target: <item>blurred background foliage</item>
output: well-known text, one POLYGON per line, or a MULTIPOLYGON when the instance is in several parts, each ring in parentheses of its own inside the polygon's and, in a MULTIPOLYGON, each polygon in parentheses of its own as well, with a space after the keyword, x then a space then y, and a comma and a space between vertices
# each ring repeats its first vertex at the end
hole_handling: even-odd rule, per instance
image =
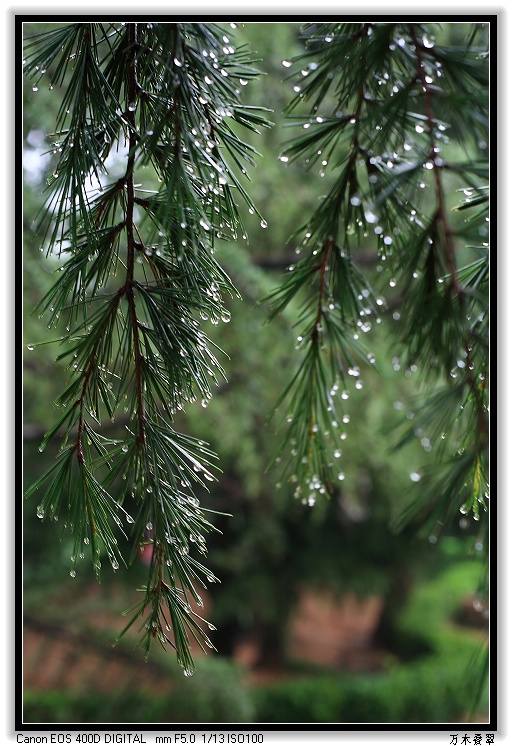
MULTIPOLYGON (((121 691, 106 700, 98 695, 26 692, 25 714, 31 722, 441 722, 465 715, 469 700, 467 665, 480 640, 453 630, 452 618, 465 597, 475 595, 481 573, 479 527, 459 516, 440 538, 416 535, 414 524, 398 534, 391 525, 422 487, 415 477, 429 461, 429 447, 423 433, 392 454, 395 427, 414 415, 408 403, 423 387, 414 367, 405 367, 389 345, 392 309, 366 337, 379 369, 364 371, 362 389, 352 389, 346 406, 350 416, 343 448, 343 480, 332 498, 309 507, 293 498, 293 486, 282 480, 279 464, 272 462, 280 443, 279 417, 268 421, 268 415, 297 365, 292 307, 276 323, 265 325, 269 310, 257 302, 276 285, 294 255, 296 245, 288 239, 317 203, 317 192, 300 162, 284 164, 278 158, 291 134, 281 114, 293 94, 281 61, 300 52, 299 23, 244 24, 237 33, 257 54, 263 77, 247 86, 246 100, 273 109, 274 127, 251 139, 262 157, 250 174, 250 192, 267 225, 256 215, 246 214, 248 242, 228 243, 217 254, 244 299, 230 301, 231 323, 211 327, 210 337, 226 354, 227 383, 221 385, 206 409, 190 404, 177 426, 210 443, 218 454, 223 474, 200 501, 206 506, 228 515, 211 518, 221 531, 208 539, 208 563, 222 583, 211 586, 209 618, 217 628, 211 638, 220 653, 198 661, 198 674, 185 682, 172 661, 162 659, 174 687, 172 711, 168 699, 121 691), (385 606, 374 641, 390 650, 389 669, 375 674, 352 675, 303 667, 287 658, 287 636, 301 587, 383 597, 385 606), (237 664, 230 663, 239 642, 249 638, 257 640, 256 666, 288 667, 288 679, 247 691, 237 664), (414 661, 407 662, 409 644, 414 661)), ((51 133, 60 95, 41 83, 37 92, 24 80, 23 101, 24 170, 24 481, 28 486, 50 465, 57 452, 56 444, 40 454, 37 448, 55 413, 52 403, 64 386, 67 373, 54 362, 59 351, 58 328, 50 331, 32 310, 54 281, 54 261, 46 259, 33 228, 47 177, 53 172, 47 136, 51 133)), ((56 523, 40 522, 33 499, 24 506, 24 613, 80 627, 80 599, 95 578, 85 562, 78 566, 76 580, 68 577, 72 538, 56 523)), ((134 583, 142 582, 143 564, 137 561, 126 573, 103 572, 104 613, 118 614, 134 583)), ((393 310, 401 301, 392 295, 389 273, 379 272, 365 265, 393 310)), ((455 42, 466 33, 461 24, 440 24, 436 33, 455 42)), ((25 37, 41 30, 40 22, 23 24, 25 37)), ((360 252, 371 263, 371 248, 360 252)))

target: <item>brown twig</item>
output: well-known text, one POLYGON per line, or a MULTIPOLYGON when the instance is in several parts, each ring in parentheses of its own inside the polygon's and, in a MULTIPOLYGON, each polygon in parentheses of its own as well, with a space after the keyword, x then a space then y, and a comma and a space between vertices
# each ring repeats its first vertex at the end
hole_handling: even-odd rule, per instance
POLYGON ((445 241, 445 256, 451 279, 451 286, 460 302, 463 298, 463 289, 458 280, 453 233, 446 212, 446 203, 442 181, 442 167, 435 149, 435 127, 430 86, 426 79, 421 51, 423 47, 417 37, 414 25, 410 24, 409 28, 414 47, 418 70, 418 77, 421 83, 424 94, 425 114, 427 119, 430 141, 430 151, 429 156, 433 166, 433 173, 436 187, 437 205, 436 216, 441 224, 445 241))

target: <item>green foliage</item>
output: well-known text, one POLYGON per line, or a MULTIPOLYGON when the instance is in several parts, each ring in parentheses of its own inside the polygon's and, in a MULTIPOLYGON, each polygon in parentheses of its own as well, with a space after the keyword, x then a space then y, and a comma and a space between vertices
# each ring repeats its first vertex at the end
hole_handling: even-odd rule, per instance
POLYGON ((411 664, 407 668, 392 670, 387 673, 342 679, 329 675, 268 686, 255 691, 257 722, 264 723, 421 723, 446 723, 456 721, 464 712, 471 687, 464 675, 464 666, 454 656, 453 660, 411 664))
POLYGON ((189 551, 191 542, 205 555, 205 535, 212 527, 193 492, 193 485, 213 481, 213 454, 203 441, 176 432, 171 425, 184 403, 211 397, 211 387, 224 376, 215 351, 200 326, 200 319, 229 320, 221 295, 237 293, 214 256, 215 243, 244 230, 234 193, 254 208, 239 178, 253 162, 254 149, 234 134, 231 122, 250 130, 266 123, 256 108, 241 103, 238 82, 258 75, 246 51, 235 49, 221 29, 214 24, 76 24, 58 26, 27 39, 25 69, 37 89, 44 73, 52 86, 66 87, 58 114, 54 148, 58 161, 48 183, 48 198, 37 229, 48 257, 60 258, 59 277, 38 305, 41 313, 48 315, 50 328, 66 315, 66 332, 60 341, 65 351, 57 358, 68 362, 69 381, 55 403, 66 410, 44 437, 41 448, 63 430, 62 450, 56 461, 26 494, 44 489, 37 512, 42 519, 62 517, 76 537, 71 569, 90 545, 93 564, 99 572, 101 552, 105 550, 114 570, 123 560, 118 549, 117 529, 130 535, 135 557, 140 543, 152 543, 153 551, 148 580, 129 626, 139 619, 146 653, 154 639, 174 647, 187 675, 193 670, 188 634, 211 646, 202 626, 196 622, 188 598, 201 605, 197 587, 216 579, 189 551), (122 413, 127 414, 123 438, 99 435, 98 426, 122 413), (137 515, 128 515, 110 489, 121 477, 137 515), (124 144, 120 178, 109 172, 108 158, 124 144), (159 189, 147 191, 138 181, 149 167, 159 180, 159 189))
POLYGON ((400 296, 390 346, 398 349, 402 362, 421 372, 424 406, 405 439, 423 430, 439 455, 444 470, 432 469, 433 479, 421 481, 422 498, 411 507, 407 519, 419 511, 432 532, 447 524, 457 511, 472 512, 477 521, 488 509, 488 286, 489 262, 486 198, 488 65, 483 28, 468 26, 468 44, 462 48, 436 39, 436 30, 428 24, 368 23, 305 24, 303 31, 305 50, 285 63, 297 93, 286 109, 293 127, 302 129, 284 149, 283 161, 302 160, 307 171, 319 166, 324 186, 315 212, 295 233, 305 256, 290 266, 285 280, 266 297, 272 303, 271 320, 295 301, 299 308, 295 323, 302 359, 275 409, 284 408, 285 431, 283 449, 289 454, 286 472, 303 501, 315 501, 315 494, 335 493, 339 451, 339 422, 345 417, 344 394, 348 377, 359 378, 360 367, 379 362, 360 340, 381 327, 390 286, 400 296), (362 247, 372 250, 376 271, 361 273, 359 265, 362 247), (443 442, 450 432, 450 452, 443 456, 443 442), (456 204, 457 190, 465 193, 468 201, 456 204), (467 220, 457 219, 462 210, 467 220))
POLYGON ((131 688, 123 688, 107 697, 103 694, 91 692, 79 692, 75 693, 59 691, 45 692, 26 691, 24 695, 24 718, 27 723, 179 723, 196 723, 251 722, 253 715, 253 708, 250 697, 240 678, 239 671, 228 661, 219 657, 201 662, 194 677, 184 687, 182 680, 177 678, 176 671, 169 676, 174 685, 166 695, 150 694, 131 688))

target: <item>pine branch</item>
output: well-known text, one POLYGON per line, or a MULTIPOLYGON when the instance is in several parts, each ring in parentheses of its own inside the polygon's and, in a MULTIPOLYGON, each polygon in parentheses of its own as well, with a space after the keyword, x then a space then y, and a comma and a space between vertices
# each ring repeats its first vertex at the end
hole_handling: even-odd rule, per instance
POLYGON ((208 402, 212 387, 224 374, 212 346, 197 319, 228 320, 221 293, 237 293, 214 257, 216 237, 233 237, 242 223, 234 192, 253 205, 235 174, 242 161, 252 162, 253 149, 231 132, 224 119, 232 118, 250 130, 269 123, 252 107, 243 106, 233 78, 257 76, 248 55, 223 41, 224 33, 213 24, 73 24, 29 41, 25 73, 37 77, 41 60, 46 61, 53 84, 67 85, 58 117, 60 155, 40 224, 48 255, 69 256, 56 283, 39 304, 53 326, 63 313, 68 319, 67 334, 60 340, 64 350, 58 359, 69 359, 70 381, 56 403, 67 410, 44 436, 42 447, 59 434, 64 449, 53 466, 26 492, 28 497, 47 485, 37 511, 40 517, 54 519, 65 512, 67 528, 76 535, 71 574, 90 543, 93 563, 98 574, 105 551, 114 570, 124 561, 117 546, 116 531, 130 536, 132 562, 142 542, 152 551, 147 583, 125 630, 140 622, 142 645, 147 656, 153 641, 172 646, 187 675, 193 672, 190 636, 205 649, 212 646, 206 631, 209 625, 193 612, 191 604, 203 605, 197 589, 218 580, 189 550, 207 554, 205 534, 214 529, 194 494, 195 483, 205 489, 215 478, 215 454, 202 442, 173 430, 175 413, 199 397, 208 402), (127 415, 122 439, 100 435, 102 417, 113 420, 121 405, 127 415), (120 145, 125 147, 123 176, 113 180, 106 172, 107 157, 120 145), (160 186, 149 193, 139 191, 142 168, 152 166, 160 186), (232 164, 220 149, 221 142, 234 157, 232 164), (121 507, 126 500, 134 517, 121 507))
MULTIPOLYGON (((310 319, 310 328, 297 339, 305 356, 293 381, 275 408, 288 401, 286 443, 296 455, 292 469, 292 480, 301 479, 308 490, 310 469, 299 466, 316 460, 329 463, 325 442, 332 436, 328 429, 313 438, 313 406, 333 412, 340 406, 337 381, 330 391, 319 372, 320 350, 331 361, 342 358, 354 328, 369 329, 372 309, 387 305, 363 278, 350 289, 355 270, 345 271, 357 241, 375 234, 381 272, 390 266, 400 301, 399 323, 394 325, 408 363, 420 367, 426 389, 436 390, 440 376, 446 376, 449 408, 426 406, 425 425, 442 434, 459 432, 457 451, 473 453, 473 459, 464 459, 466 479, 453 478, 462 489, 450 495, 455 509, 468 503, 466 487, 473 484, 475 504, 485 501, 487 434, 485 296, 488 268, 487 257, 474 270, 456 265, 464 230, 454 226, 455 215, 449 211, 444 174, 457 175, 476 192, 475 205, 482 205, 482 193, 472 179, 477 173, 485 178, 486 171, 476 166, 472 153, 467 160, 444 159, 440 152, 450 141, 445 133, 452 128, 457 139, 473 141, 475 117, 482 117, 482 87, 489 79, 477 60, 481 52, 468 47, 463 53, 437 44, 428 24, 330 24, 305 29, 306 50, 288 63, 291 78, 299 78, 288 111, 291 115, 310 101, 309 117, 293 114, 293 126, 306 128, 284 150, 283 161, 304 157, 307 169, 322 160, 321 178, 326 176, 328 162, 333 162, 334 181, 315 214, 296 234, 307 233, 303 245, 311 248, 310 256, 289 267, 293 274, 266 298, 275 304, 269 318, 273 319, 300 297, 304 311, 300 322, 310 319), (452 84, 459 70, 465 98, 462 102, 452 84), (427 185, 433 186, 434 200, 424 200, 427 185), (330 242, 333 238, 342 248, 343 262, 330 242), (448 79, 443 89, 445 66, 448 79), (440 416, 441 427, 434 422, 440 416)), ((482 210, 471 234, 483 229, 486 212, 482 210)), ((402 443, 420 430, 417 419, 402 443)), ((422 479, 422 490, 435 498, 422 479)))

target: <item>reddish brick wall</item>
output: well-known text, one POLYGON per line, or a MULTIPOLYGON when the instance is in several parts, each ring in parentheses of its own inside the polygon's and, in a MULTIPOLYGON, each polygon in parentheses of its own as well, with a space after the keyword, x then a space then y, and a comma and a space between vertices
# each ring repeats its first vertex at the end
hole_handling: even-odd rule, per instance
POLYGON ((305 589, 301 594, 291 628, 289 654, 294 658, 324 665, 339 666, 350 662, 354 656, 370 649, 372 638, 378 624, 383 606, 383 600, 377 596, 371 596, 360 598, 353 594, 338 596, 328 591, 313 591, 305 589))

